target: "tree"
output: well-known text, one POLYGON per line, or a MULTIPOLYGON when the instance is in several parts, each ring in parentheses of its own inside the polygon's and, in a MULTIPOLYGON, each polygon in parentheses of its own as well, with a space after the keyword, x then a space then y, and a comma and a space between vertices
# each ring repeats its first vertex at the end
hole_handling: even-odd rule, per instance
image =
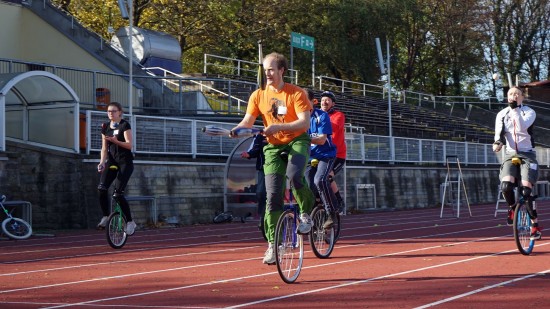
POLYGON ((548 51, 550 30, 548 18, 548 12, 550 12, 550 2, 546 0, 487 0, 492 24, 489 30, 491 35, 498 69, 503 77, 506 73, 510 73, 514 76, 525 74, 529 76, 529 80, 540 80, 544 71, 548 74, 548 60, 547 55, 548 51))

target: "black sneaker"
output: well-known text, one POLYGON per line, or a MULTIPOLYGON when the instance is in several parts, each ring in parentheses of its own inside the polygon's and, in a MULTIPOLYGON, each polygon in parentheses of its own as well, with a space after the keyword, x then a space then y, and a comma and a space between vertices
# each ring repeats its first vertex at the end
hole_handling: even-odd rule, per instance
POLYGON ((512 208, 509 208, 508 213, 507 220, 507 224, 508 226, 512 226, 513 225, 514 211, 512 208))

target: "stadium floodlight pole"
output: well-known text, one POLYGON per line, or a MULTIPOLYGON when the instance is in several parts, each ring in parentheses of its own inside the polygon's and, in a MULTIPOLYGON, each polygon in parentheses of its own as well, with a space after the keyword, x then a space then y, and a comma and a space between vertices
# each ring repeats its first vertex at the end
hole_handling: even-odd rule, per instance
POLYGON ((128 48, 129 70, 129 75, 128 98, 128 104, 129 106, 128 111, 129 115, 132 115, 132 90, 133 78, 132 73, 133 65, 133 50, 132 52, 133 44, 133 5, 132 0, 118 0, 118 5, 121 13, 121 17, 124 19, 129 20, 129 31, 128 48))
POLYGON ((133 0, 126 0, 128 5, 129 15, 129 30, 130 34, 129 41, 129 49, 128 47, 129 55, 129 80, 128 95, 129 113, 130 117, 132 114, 133 100, 132 96, 133 72, 133 0))
POLYGON ((380 39, 375 37, 375 39, 380 67, 381 74, 385 75, 386 71, 385 68, 387 65, 387 79, 388 101, 388 123, 389 129, 388 133, 390 146, 390 162, 394 163, 395 155, 395 151, 393 135, 392 126, 392 118, 391 87, 391 76, 390 71, 391 73, 390 64, 390 44, 388 39, 387 42, 387 49, 386 53, 387 59, 384 64, 383 56, 381 48, 380 39))

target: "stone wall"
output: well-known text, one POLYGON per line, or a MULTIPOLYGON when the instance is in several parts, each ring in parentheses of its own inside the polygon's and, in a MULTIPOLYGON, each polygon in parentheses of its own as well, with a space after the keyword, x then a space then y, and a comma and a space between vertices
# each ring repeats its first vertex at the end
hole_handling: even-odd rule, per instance
MULTIPOLYGON (((96 170, 98 155, 89 156, 78 154, 70 154, 17 143, 8 142, 7 152, 0 154, 0 193, 7 195, 9 200, 29 200, 33 206, 33 227, 38 230, 61 229, 78 229, 93 228, 101 216, 97 200, 97 184, 99 176, 96 170)), ((223 209, 224 175, 225 157, 214 159, 194 159, 187 157, 169 158, 139 158, 126 192, 127 196, 157 196, 158 214, 167 217, 175 217, 179 223, 186 225, 210 223, 215 213, 223 209)), ((404 209, 440 207, 440 184, 444 181, 447 170, 444 166, 427 167, 382 165, 378 166, 359 165, 355 166, 350 163, 347 169, 346 186, 347 191, 346 202, 349 211, 355 208, 355 184, 376 184, 377 209, 404 209)), ((462 166, 470 204, 495 203, 498 183, 498 167, 470 167, 462 166)), ((150 223, 147 202, 132 202, 131 207, 139 225, 150 223)), ((541 169, 540 180, 548 180, 548 169, 541 169)), ((343 179, 339 176, 338 181, 341 188, 345 185, 343 179)))

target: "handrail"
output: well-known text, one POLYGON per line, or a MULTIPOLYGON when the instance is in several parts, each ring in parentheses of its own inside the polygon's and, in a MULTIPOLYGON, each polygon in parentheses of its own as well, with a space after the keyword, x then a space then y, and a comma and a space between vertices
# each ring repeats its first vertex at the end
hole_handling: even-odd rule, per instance
MULTIPOLYGON (((197 81, 190 79, 185 79, 185 81, 201 86, 201 92, 204 89, 223 95, 233 100, 237 100, 237 108, 240 112, 241 108, 241 103, 244 107, 247 103, 247 101, 241 99, 219 90, 213 87, 205 85, 201 81, 197 81)), ((184 76, 170 71, 166 69, 159 67, 148 67, 143 70, 159 70, 163 72, 163 77, 168 77, 167 74, 171 75, 182 80, 185 78, 184 76)), ((174 82, 170 79, 164 79, 162 80, 175 86, 179 86, 179 84, 174 82)), ((242 83, 247 83, 246 81, 242 83)))
MULTIPOLYGON (((257 75, 257 70, 258 62, 254 62, 238 59, 209 54, 204 54, 204 60, 203 73, 208 75, 208 65, 218 66, 223 67, 232 68, 236 68, 237 72, 236 76, 242 76, 241 71, 247 72, 251 72, 251 75, 257 75), (208 58, 220 59, 237 63, 237 66, 229 66, 223 65, 208 61, 208 58), (244 66, 241 66, 241 63, 248 64, 255 69, 245 69, 244 66)), ((294 69, 288 69, 290 81, 294 84, 298 84, 298 71, 294 69)))
MULTIPOLYGON (((468 142, 384 136, 365 134, 361 127, 346 126, 347 161, 359 163, 380 162, 413 164, 422 163, 435 164, 444 163, 447 155, 457 155, 464 164, 481 165, 497 165, 501 159, 502 152, 496 155, 492 150, 492 145, 468 142), (394 155, 390 154, 390 143, 395 144, 394 155)), ((136 131, 133 135, 135 142, 135 152, 138 158, 140 153, 146 154, 173 155, 187 155, 194 158, 198 156, 229 156, 232 150, 241 140, 222 136, 209 136, 202 133, 201 128, 207 125, 214 125, 224 128, 231 129, 236 123, 219 122, 215 121, 191 119, 134 115, 128 120, 134 128, 149 128, 145 131, 136 131), (149 134, 155 134, 156 139, 144 138, 140 134, 149 134)), ((94 111, 88 110, 86 116, 86 129, 88 133, 87 153, 97 153, 101 150, 100 123, 107 118, 105 111, 94 111)), ((539 166, 550 166, 550 148, 536 147, 539 166)))

